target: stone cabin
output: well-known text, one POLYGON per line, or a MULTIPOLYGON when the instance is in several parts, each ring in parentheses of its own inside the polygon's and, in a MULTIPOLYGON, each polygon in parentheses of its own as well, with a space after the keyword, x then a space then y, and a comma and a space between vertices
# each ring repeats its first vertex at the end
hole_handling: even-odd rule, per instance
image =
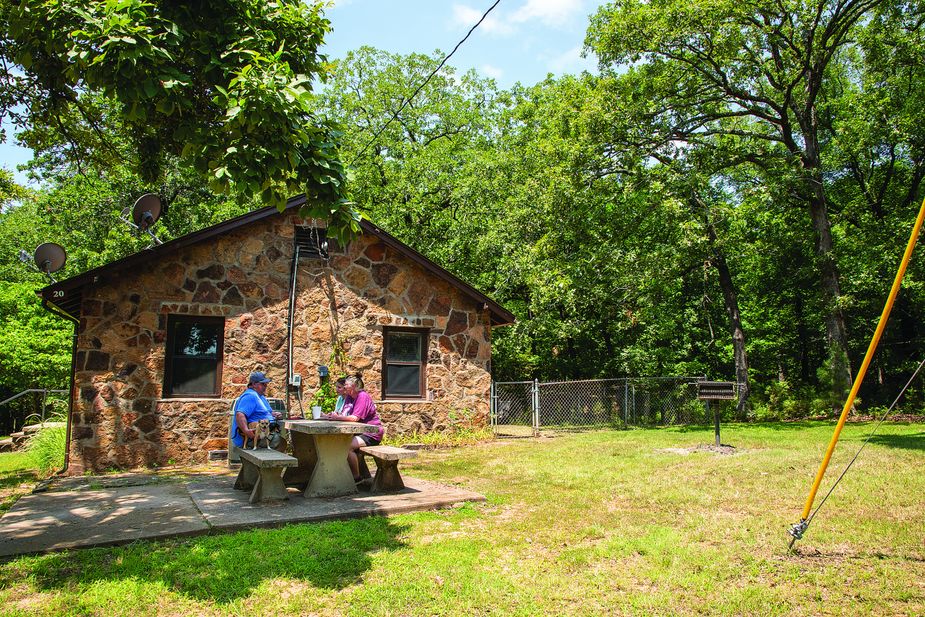
POLYGON ((513 323, 515 316, 491 299, 367 221, 361 223, 363 233, 343 248, 325 240, 325 228, 297 216, 305 198, 292 199, 284 212, 266 207, 45 287, 39 292, 46 308, 75 323, 67 449, 69 473, 206 461, 210 450, 226 449, 231 405, 244 388, 250 371, 263 370, 274 380, 267 395, 285 399, 291 412, 310 414, 309 402, 320 384, 320 366, 328 366, 334 378, 339 366, 351 373, 361 372, 389 433, 441 431, 457 423, 486 424, 490 397, 491 328, 513 323), (301 391, 287 386, 294 375, 301 376, 301 391))

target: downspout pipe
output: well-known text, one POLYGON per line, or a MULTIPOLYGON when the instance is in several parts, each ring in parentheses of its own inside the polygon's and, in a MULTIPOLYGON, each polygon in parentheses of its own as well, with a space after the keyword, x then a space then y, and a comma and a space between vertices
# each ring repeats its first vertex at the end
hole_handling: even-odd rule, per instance
POLYGON ((66 435, 64 459, 64 466, 57 474, 61 475, 65 474, 69 468, 69 456, 72 428, 72 417, 74 410, 74 397, 76 365, 76 356, 78 336, 79 320, 55 307, 49 304, 47 300, 43 298, 42 303, 42 307, 48 311, 72 322, 73 326, 71 358, 71 365, 69 379, 68 409, 66 425, 66 435))
POLYGON ((286 399, 287 415, 291 407, 290 399, 291 393, 289 385, 291 382, 293 371, 293 331, 297 278, 300 248, 297 242, 296 244, 291 271, 290 292, 287 331, 287 369, 285 389, 286 389, 286 399))

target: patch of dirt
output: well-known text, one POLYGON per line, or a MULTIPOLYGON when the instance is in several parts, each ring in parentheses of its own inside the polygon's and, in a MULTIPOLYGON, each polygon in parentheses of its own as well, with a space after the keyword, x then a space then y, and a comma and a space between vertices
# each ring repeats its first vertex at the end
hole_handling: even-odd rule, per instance
POLYGON ((8 473, 0 474, 0 516, 10 509, 19 498, 30 493, 39 479, 32 471, 17 471, 8 473))
POLYGON ((685 456, 697 452, 709 452, 722 455, 730 455, 740 453, 734 446, 723 444, 719 446, 714 445, 700 444, 700 445, 684 448, 667 448, 659 451, 685 456))
POLYGON ((914 551, 906 553, 889 550, 857 550, 845 544, 833 546, 824 551, 812 546, 801 546, 798 542, 788 554, 788 558, 792 559, 817 560, 822 563, 842 562, 852 560, 858 560, 871 561, 888 559, 903 560, 917 562, 925 562, 925 556, 914 551))
POLYGON ((0 490, 0 517, 11 508, 19 498, 29 494, 31 492, 33 485, 31 484, 23 484, 16 487, 5 487, 0 490))
POLYGON ((37 614, 44 600, 44 593, 36 592, 27 585, 18 585, 9 591, 8 597, 13 598, 19 598, 12 602, 13 606, 21 612, 37 614))

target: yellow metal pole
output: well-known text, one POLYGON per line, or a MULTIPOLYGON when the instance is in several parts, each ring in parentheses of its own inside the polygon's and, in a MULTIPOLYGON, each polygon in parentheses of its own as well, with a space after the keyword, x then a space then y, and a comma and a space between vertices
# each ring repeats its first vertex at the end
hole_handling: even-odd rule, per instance
MULTIPOLYGON (((805 523, 810 513, 813 503, 839 437, 855 399, 885 327, 903 278, 925 218, 925 201, 924 199, 886 303, 862 364, 857 374, 824 457, 818 470, 812 487, 803 510, 801 523, 805 523)), ((794 534, 794 540, 800 536, 794 534)))

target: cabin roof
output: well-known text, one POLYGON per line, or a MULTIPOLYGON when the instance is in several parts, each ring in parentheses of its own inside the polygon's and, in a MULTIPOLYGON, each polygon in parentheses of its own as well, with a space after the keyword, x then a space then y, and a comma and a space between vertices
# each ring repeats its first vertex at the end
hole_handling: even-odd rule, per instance
MULTIPOLYGON (((44 287, 37 292, 43 299, 45 305, 51 305, 58 311, 74 319, 78 318, 83 288, 95 284, 112 274, 145 263, 183 248, 200 243, 279 213, 275 207, 265 207, 135 253, 118 260, 44 287)), ((467 283, 364 218, 360 224, 363 233, 369 233, 391 248, 457 289, 490 312, 492 326, 507 325, 515 321, 514 315, 502 306, 467 283)), ((305 196, 289 199, 285 210, 296 209, 305 204, 305 196)))

